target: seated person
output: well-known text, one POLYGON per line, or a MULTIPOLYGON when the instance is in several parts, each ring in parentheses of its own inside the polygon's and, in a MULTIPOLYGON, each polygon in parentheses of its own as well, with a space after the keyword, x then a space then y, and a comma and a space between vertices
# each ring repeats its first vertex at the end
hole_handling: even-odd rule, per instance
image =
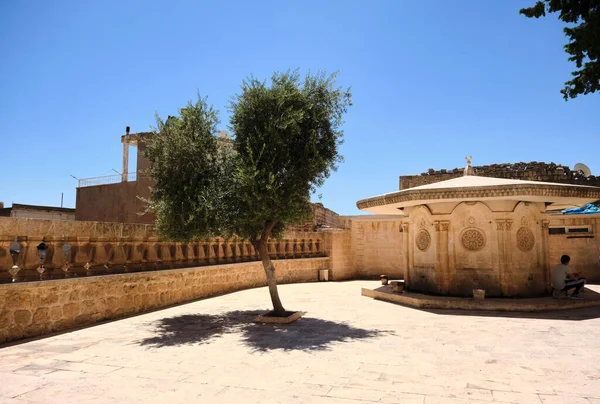
POLYGON ((553 289, 553 297, 558 298, 561 291, 566 292, 571 289, 575 288, 575 290, 571 296, 571 298, 577 299, 580 291, 585 286, 585 280, 578 272, 572 272, 568 265, 570 261, 570 257, 564 254, 561 258, 561 264, 556 265, 552 270, 551 277, 553 289))

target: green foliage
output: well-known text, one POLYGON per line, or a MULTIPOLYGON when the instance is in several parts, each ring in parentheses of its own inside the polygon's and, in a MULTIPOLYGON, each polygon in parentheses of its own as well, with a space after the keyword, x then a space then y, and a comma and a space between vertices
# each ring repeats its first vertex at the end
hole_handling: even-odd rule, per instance
POLYGON ((195 104, 190 103, 179 111, 180 115, 176 117, 170 117, 165 122, 156 116, 157 126, 147 144, 145 154, 150 162, 150 173, 155 182, 151 194, 149 210, 154 211, 157 217, 156 227, 160 234, 172 240, 189 240, 216 236, 223 232, 223 207, 221 201, 231 191, 226 176, 231 177, 231 162, 218 146, 217 138, 213 136, 219 122, 216 111, 200 96, 195 104))
POLYGON ((570 98, 575 98, 579 95, 593 93, 600 90, 600 0, 545 0, 536 2, 533 7, 521 9, 520 13, 529 18, 546 16, 546 12, 550 13, 559 12, 559 19, 566 23, 572 24, 572 26, 564 28, 565 35, 569 38, 569 43, 565 45, 565 50, 570 56, 569 61, 575 62, 578 69, 572 73, 573 79, 566 82, 564 88, 561 92, 566 100, 570 98))
POLYGON ((151 164, 150 172, 155 182, 151 195, 150 208, 157 214, 157 228, 162 235, 174 240, 190 240, 216 236, 227 237, 234 235, 254 241, 264 241, 271 236, 279 236, 287 226, 304 222, 312 216, 310 193, 320 186, 342 159, 338 151, 343 135, 341 128, 343 115, 351 104, 350 91, 335 87, 335 75, 309 74, 301 81, 298 71, 274 74, 270 83, 251 78, 243 82, 241 93, 233 97, 230 104, 231 115, 230 126, 235 136, 232 143, 215 138, 218 121, 217 112, 202 99, 180 110, 180 115, 163 121, 157 117, 157 127, 147 146, 146 154, 151 164))
POLYGON ((274 74, 269 85, 252 77, 243 82, 241 94, 234 96, 231 102, 231 128, 235 134, 235 149, 238 159, 235 181, 238 220, 234 223, 232 230, 240 236, 250 238, 261 238, 268 235, 263 233, 269 223, 274 233, 277 237, 286 226, 306 221, 311 216, 310 193, 320 186, 342 159, 338 151, 343 135, 341 128, 343 115, 351 104, 350 91, 335 87, 335 75, 327 76, 323 73, 307 75, 302 82, 297 71, 274 74))

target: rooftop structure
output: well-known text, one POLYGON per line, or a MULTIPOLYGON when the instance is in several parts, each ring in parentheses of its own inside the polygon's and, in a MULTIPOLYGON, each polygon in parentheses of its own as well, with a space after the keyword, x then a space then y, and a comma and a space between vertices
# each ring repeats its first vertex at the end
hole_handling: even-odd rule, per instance
POLYGON ((120 174, 108 176, 80 179, 78 185, 76 196, 76 220, 152 224, 156 218, 150 213, 144 213, 146 206, 144 200, 150 196, 151 179, 144 173, 149 166, 149 161, 143 156, 146 145, 145 140, 152 134, 149 132, 131 133, 127 126, 125 135, 121 136, 121 142, 123 146, 122 170, 120 174), (129 165, 129 149, 132 145, 138 149, 135 172, 130 173, 128 169, 129 165))
POLYGON ((21 204, 15 204, 13 203, 11 207, 0 207, 0 217, 10 217, 27 218, 40 219, 63 220, 75 220, 75 209, 58 207, 21 204))
MULTIPOLYGON (((533 161, 529 162, 507 163, 476 166, 470 166, 471 171, 470 175, 476 175, 482 177, 487 177, 559 183, 566 183, 579 185, 600 186, 600 177, 592 175, 585 170, 586 166, 582 164, 577 164, 571 169, 566 165, 533 161)), ((399 177, 399 189, 401 190, 442 181, 459 177, 463 175, 464 169, 460 168, 435 170, 431 167, 428 171, 417 175, 404 175, 399 177)))

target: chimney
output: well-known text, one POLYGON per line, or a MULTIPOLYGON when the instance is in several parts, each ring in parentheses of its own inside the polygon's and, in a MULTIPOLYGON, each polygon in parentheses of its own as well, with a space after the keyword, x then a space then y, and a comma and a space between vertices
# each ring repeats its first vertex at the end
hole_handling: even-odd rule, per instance
POLYGON ((126 126, 126 135, 129 135, 130 133, 130 127, 128 126, 126 126))
POLYGON ((4 208, 4 202, 1 202, 0 200, 0 209, 4 208))

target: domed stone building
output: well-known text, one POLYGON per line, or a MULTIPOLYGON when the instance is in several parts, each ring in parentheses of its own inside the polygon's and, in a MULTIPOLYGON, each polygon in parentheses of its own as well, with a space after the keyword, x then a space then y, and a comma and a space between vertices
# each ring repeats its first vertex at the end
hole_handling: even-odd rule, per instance
POLYGON ((357 201, 358 209, 381 215, 396 215, 402 218, 401 224, 402 240, 398 248, 402 250, 405 286, 410 291, 456 296, 471 296, 473 289, 484 289, 489 297, 537 296, 550 292, 550 269, 554 262, 550 262, 549 234, 552 212, 564 207, 582 206, 600 199, 600 187, 573 184, 475 176, 469 164, 462 175, 439 182, 431 183, 357 201))

